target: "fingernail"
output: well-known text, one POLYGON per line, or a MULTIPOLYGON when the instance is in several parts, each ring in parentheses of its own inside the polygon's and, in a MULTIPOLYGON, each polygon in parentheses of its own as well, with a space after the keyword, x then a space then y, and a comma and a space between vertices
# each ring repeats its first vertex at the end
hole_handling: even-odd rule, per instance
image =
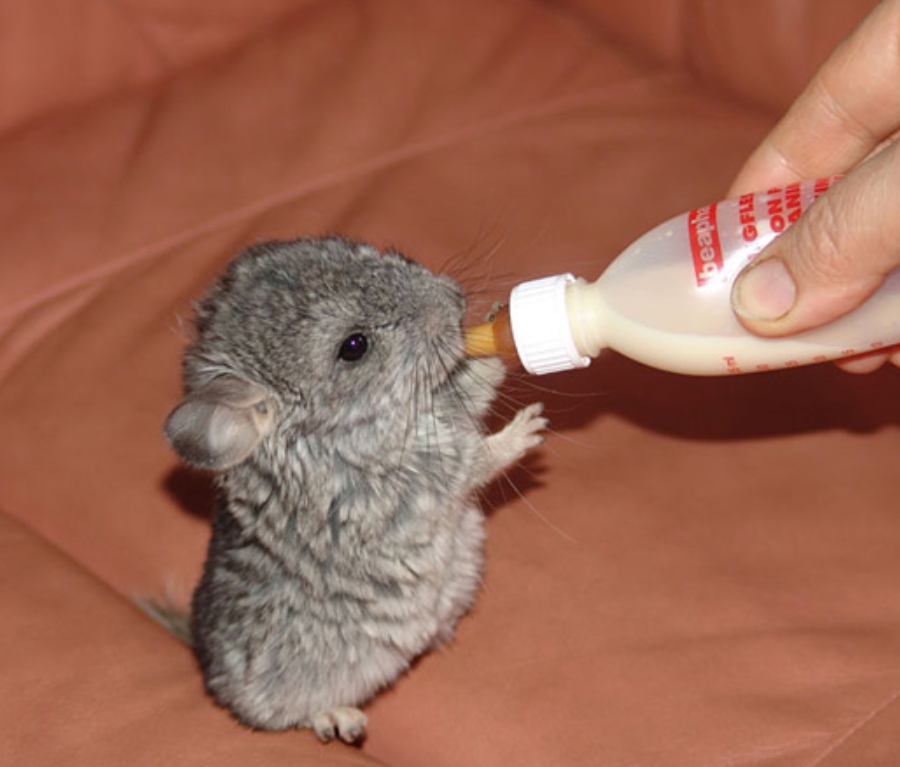
POLYGON ((767 321, 775 321, 785 316, 791 309, 796 301, 797 291, 793 278, 782 260, 775 258, 769 258, 747 268, 738 278, 733 289, 732 302, 734 311, 744 319, 767 321))

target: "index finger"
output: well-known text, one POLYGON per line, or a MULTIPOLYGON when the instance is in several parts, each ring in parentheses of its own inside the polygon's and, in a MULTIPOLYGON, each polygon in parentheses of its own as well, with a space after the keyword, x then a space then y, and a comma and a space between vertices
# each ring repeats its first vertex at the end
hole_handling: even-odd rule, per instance
POLYGON ((850 36, 837 47, 781 120, 752 154, 731 186, 729 197, 768 187, 785 185, 800 180, 842 174, 854 167, 900 128, 900 0, 885 0, 870 13, 850 36))

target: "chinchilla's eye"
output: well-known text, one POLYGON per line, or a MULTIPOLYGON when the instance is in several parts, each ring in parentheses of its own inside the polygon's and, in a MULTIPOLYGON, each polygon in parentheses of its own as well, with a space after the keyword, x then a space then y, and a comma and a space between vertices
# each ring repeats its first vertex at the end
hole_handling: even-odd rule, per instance
POLYGON ((345 339, 342 343, 338 353, 338 358, 344 361, 353 362, 360 360, 368 350, 369 344, 367 337, 361 333, 353 333, 345 339))

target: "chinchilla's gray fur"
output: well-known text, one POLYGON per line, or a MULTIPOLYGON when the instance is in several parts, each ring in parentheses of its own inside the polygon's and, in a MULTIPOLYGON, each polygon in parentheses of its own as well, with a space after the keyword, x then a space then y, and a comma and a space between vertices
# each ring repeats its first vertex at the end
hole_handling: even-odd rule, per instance
POLYGON ((465 299, 456 283, 396 254, 337 237, 262 244, 242 252, 196 308, 197 337, 184 358, 185 396, 166 421, 166 434, 185 461, 216 472, 219 496, 207 561, 191 607, 191 635, 209 693, 247 726, 269 730, 311 726, 321 738, 358 739, 367 721, 357 707, 403 672, 416 656, 451 637, 456 621, 472 606, 482 572, 482 515, 472 500, 473 492, 537 444, 545 423, 537 404, 524 409, 500 432, 486 436, 481 423, 503 376, 498 361, 465 358, 461 328, 465 299), (365 336, 365 352, 358 358, 340 351, 354 334, 365 336))

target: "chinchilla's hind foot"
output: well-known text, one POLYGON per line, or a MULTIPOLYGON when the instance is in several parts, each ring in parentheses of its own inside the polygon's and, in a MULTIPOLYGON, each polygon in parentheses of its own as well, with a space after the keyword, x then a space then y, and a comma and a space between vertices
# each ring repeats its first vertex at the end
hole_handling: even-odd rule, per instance
POLYGON ((367 723, 367 717, 360 709, 353 707, 337 707, 329 711, 317 714, 312 717, 312 728, 321 741, 328 742, 337 737, 347 743, 355 743, 364 736, 367 723))

